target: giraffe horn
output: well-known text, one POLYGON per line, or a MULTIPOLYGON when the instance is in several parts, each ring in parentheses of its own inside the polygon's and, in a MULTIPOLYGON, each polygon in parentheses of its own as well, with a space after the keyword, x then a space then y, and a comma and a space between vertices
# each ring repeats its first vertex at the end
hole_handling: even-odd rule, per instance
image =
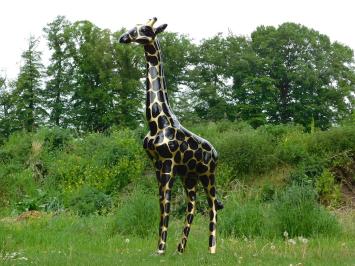
POLYGON ((157 20, 157 18, 155 17, 151 19, 147 22, 147 25, 153 27, 153 26, 157 20))

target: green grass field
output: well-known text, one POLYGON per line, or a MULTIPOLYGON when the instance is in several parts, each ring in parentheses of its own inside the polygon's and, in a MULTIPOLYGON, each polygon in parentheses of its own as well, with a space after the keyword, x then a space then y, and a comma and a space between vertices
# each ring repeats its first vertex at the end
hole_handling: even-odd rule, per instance
POLYGON ((355 211, 337 213, 344 232, 340 235, 332 237, 322 237, 285 239, 279 238, 274 239, 258 238, 249 239, 245 238, 219 237, 217 254, 213 255, 207 253, 207 217, 197 215, 191 232, 187 249, 183 255, 176 254, 175 249, 179 240, 182 222, 173 217, 169 231, 167 254, 161 256, 155 256, 156 240, 154 236, 146 239, 130 236, 124 236, 113 232, 114 215, 82 217, 65 214, 53 215, 45 214, 38 218, 32 218, 22 221, 16 221, 10 218, 3 218, 0 223, 0 265, 7 265, 224 265, 343 265, 355 265, 355 211))

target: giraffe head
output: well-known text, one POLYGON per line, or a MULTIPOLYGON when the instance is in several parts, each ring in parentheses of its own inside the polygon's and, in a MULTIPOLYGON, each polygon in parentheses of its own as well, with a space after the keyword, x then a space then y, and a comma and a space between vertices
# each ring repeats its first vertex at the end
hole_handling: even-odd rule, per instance
POLYGON ((166 29, 167 25, 168 24, 163 24, 155 28, 153 27, 157 19, 155 16, 154 18, 149 20, 146 24, 140 25, 135 26, 134 28, 123 34, 121 36, 119 40, 120 43, 129 43, 134 42, 145 45, 153 42, 157 34, 161 33, 162 32, 166 29))

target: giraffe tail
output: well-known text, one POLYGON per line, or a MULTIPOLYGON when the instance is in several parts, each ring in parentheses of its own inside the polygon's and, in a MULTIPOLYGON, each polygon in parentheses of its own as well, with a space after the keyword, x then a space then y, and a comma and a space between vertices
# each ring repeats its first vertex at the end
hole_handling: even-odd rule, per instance
POLYGON ((223 203, 219 200, 217 198, 216 203, 216 210, 220 210, 224 208, 224 207, 223 203))

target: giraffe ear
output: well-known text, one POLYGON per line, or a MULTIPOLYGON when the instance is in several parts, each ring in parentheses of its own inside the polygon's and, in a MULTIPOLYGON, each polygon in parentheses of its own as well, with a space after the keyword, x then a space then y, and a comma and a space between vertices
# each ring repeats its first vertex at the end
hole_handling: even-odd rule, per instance
POLYGON ((162 32, 166 29, 167 25, 168 24, 163 24, 159 26, 155 29, 155 34, 158 34, 162 32))

